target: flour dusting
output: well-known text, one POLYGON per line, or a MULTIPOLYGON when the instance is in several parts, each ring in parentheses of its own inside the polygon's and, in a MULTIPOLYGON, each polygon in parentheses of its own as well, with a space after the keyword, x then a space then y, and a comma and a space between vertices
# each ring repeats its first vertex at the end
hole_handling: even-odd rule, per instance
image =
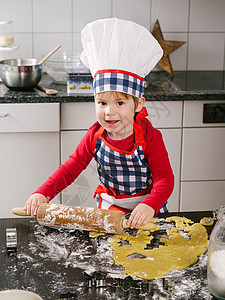
MULTIPOLYGON (((92 276, 96 271, 106 275, 107 279, 125 281, 127 278, 126 274, 122 273, 124 267, 115 265, 112 256, 111 246, 107 241, 108 235, 97 238, 89 238, 89 232, 82 232, 74 230, 69 230, 55 229, 41 226, 34 221, 30 222, 32 234, 28 234, 27 239, 27 244, 20 247, 18 244, 18 250, 17 255, 11 258, 15 261, 14 267, 8 267, 6 271, 6 276, 5 287, 10 283, 11 288, 23 288, 38 293, 40 296, 45 295, 44 300, 50 300, 59 299, 60 294, 69 292, 77 294, 79 300, 89 299, 96 300, 102 299, 115 300, 125 299, 123 294, 122 295, 120 289, 112 290, 112 284, 100 289, 90 290, 85 287, 84 273, 92 276), (43 291, 38 287, 43 286, 43 291), (90 299, 87 293, 91 293, 90 299)), ((197 263, 183 270, 174 270, 162 278, 151 281, 145 281, 149 284, 156 286, 152 297, 146 299, 168 299, 175 300, 198 299, 211 300, 212 298, 208 290, 206 277, 207 267, 207 253, 200 256, 197 263), (162 292, 163 280, 168 280, 173 284, 168 298, 164 298, 158 295, 162 292)), ((127 299, 136 300, 142 296, 149 295, 149 293, 139 289, 141 280, 134 277, 130 289, 130 295, 127 299), (137 288, 132 287, 137 284, 137 288)), ((165 223, 165 219, 159 221, 160 227, 165 231, 171 228, 171 224, 165 223)))

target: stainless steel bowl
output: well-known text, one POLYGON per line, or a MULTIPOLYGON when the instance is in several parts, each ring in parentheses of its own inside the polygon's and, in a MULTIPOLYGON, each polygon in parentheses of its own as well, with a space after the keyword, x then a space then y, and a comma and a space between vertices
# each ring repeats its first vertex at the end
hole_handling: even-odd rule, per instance
POLYGON ((21 91, 30 90, 37 86, 41 79, 42 75, 42 66, 38 64, 36 59, 10 59, 6 60, 0 61, 0 76, 3 83, 9 88, 13 90, 19 90, 21 91))

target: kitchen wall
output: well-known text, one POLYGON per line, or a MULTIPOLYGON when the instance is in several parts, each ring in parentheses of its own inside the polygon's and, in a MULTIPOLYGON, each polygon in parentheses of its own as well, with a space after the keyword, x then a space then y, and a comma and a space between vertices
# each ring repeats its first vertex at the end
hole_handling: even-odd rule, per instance
POLYGON ((46 54, 60 43, 64 50, 81 50, 80 31, 86 24, 96 19, 102 18, 115 17, 134 21, 144 26, 151 31, 157 18, 159 20, 165 40, 186 41, 185 45, 178 49, 170 55, 171 62, 174 70, 225 70, 225 0, 81 0, 0 0, 0 20, 12 20, 14 25, 15 43, 20 45, 20 57, 31 57, 40 58, 46 54))

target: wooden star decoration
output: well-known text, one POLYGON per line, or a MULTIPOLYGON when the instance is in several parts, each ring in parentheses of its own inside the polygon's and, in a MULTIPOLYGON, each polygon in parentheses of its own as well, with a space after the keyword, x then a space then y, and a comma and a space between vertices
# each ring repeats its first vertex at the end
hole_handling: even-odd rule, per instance
POLYGON ((163 56, 159 62, 158 63, 159 66, 167 72, 172 75, 173 75, 173 71, 169 56, 169 55, 184 44, 187 42, 173 41, 165 41, 160 27, 159 22, 160 21, 156 20, 152 33, 152 34, 156 39, 159 43, 163 50, 163 56))

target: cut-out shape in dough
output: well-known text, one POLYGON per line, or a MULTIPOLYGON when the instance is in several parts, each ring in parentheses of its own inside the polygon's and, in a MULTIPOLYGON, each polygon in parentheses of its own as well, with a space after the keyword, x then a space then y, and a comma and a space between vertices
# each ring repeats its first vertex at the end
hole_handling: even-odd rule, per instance
POLYGON ((200 224, 204 225, 205 226, 212 226, 214 222, 214 220, 210 217, 204 217, 200 220, 200 224))

